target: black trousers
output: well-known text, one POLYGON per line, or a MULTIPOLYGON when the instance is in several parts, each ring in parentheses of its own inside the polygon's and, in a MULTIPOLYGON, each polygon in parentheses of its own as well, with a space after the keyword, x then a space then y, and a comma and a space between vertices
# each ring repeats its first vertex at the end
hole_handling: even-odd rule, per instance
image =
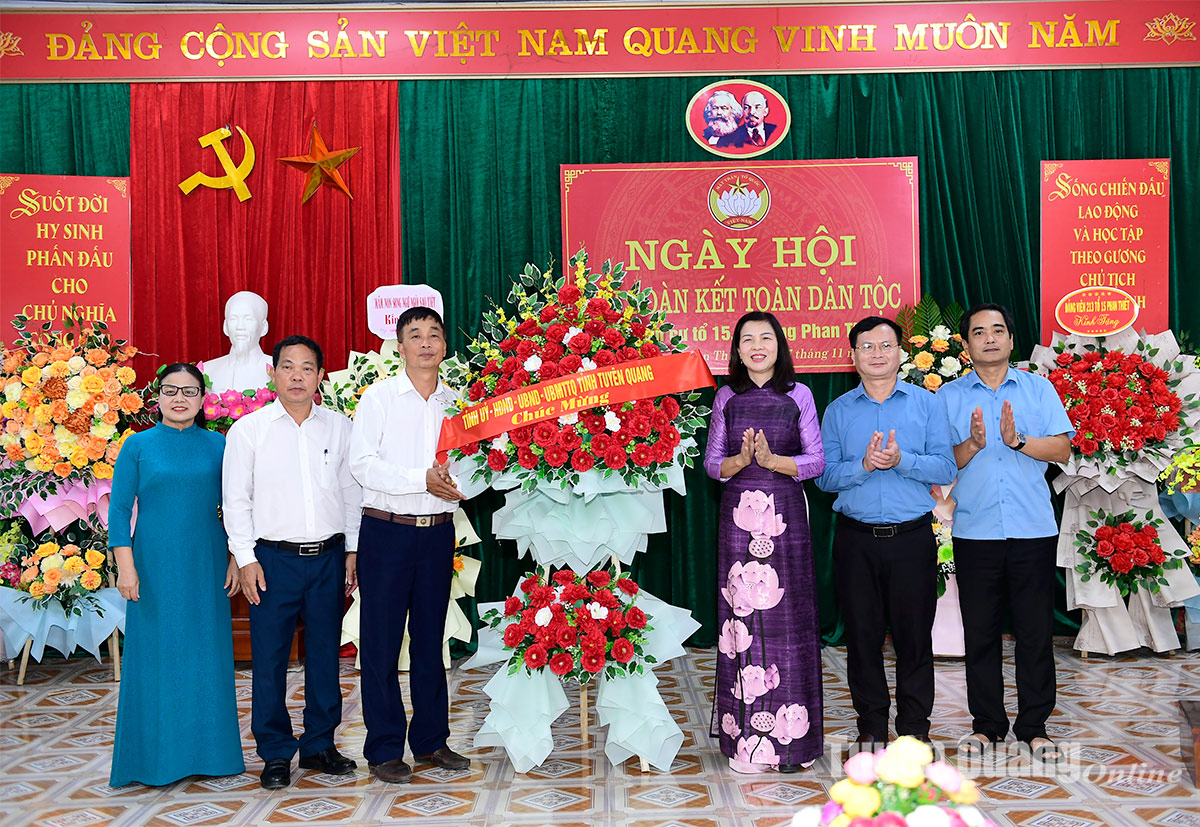
POLYGON ((1052 641, 1057 536, 1043 538, 996 540, 955 539, 955 566, 964 631, 967 692, 974 731, 995 739, 1005 738, 1010 726, 1004 703, 1001 638, 1002 623, 1006 608, 1010 614, 1014 638, 1018 713, 1012 728, 1018 739, 1026 741, 1046 735, 1045 724, 1056 704, 1056 681, 1052 641))
POLYGON ((447 682, 441 651, 452 576, 455 535, 452 521, 431 527, 408 527, 364 515, 359 536, 358 579, 361 598, 360 632, 361 680, 363 715, 367 732, 363 753, 370 765, 404 757, 406 739, 414 756, 430 754, 447 745, 449 735, 447 682), (406 621, 410 638, 410 686, 413 716, 408 722, 399 684, 398 663, 406 621))
POLYGON ((253 681, 251 726, 259 755, 264 761, 292 758, 298 749, 303 758, 334 746, 334 730, 341 723, 342 697, 339 675, 339 655, 345 581, 345 548, 342 544, 314 556, 304 556, 258 542, 254 553, 262 566, 267 586, 258 605, 249 605, 253 681), (303 618, 305 625, 304 732, 298 741, 293 734, 291 718, 286 705, 287 667, 297 619, 303 618))
POLYGON ((848 681, 861 735, 883 740, 887 739, 890 699, 881 650, 890 624, 896 655, 896 731, 898 735, 927 735, 934 694, 932 630, 936 606, 936 541, 931 529, 921 528, 888 538, 876 538, 872 534, 839 522, 834 539, 835 578, 846 631, 848 681))

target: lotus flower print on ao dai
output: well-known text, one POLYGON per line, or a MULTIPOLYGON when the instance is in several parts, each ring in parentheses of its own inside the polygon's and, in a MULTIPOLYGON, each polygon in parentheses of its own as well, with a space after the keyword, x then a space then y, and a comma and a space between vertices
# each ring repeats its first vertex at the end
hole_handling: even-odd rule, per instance
POLYGON ((753 735, 747 738, 738 738, 735 760, 748 764, 763 765, 773 767, 779 765, 779 757, 775 749, 773 742, 763 736, 753 735))
POLYGON ((752 535, 749 550, 752 555, 759 558, 769 557, 774 550, 774 544, 771 538, 781 535, 786 528, 782 515, 777 514, 775 510, 774 495, 755 490, 742 492, 738 506, 734 509, 733 518, 736 526, 752 535))
POLYGON ((730 569, 726 588, 722 590, 723 596, 738 617, 746 617, 756 610, 763 611, 771 609, 778 605, 785 591, 780 587, 777 572, 768 564, 753 561, 746 564, 737 561, 730 569))
POLYGON ((740 671, 738 681, 730 690, 733 696, 749 706, 756 700, 779 686, 779 671, 775 663, 767 668, 751 664, 743 667, 740 671))
POLYGON ((783 746, 789 744, 794 740, 802 737, 809 731, 810 721, 807 707, 794 703, 781 707, 775 716, 770 735, 783 746))
POLYGON ((746 651, 752 645, 754 638, 743 621, 738 619, 724 621, 718 643, 718 648, 720 652, 730 658, 735 658, 739 654, 746 651))

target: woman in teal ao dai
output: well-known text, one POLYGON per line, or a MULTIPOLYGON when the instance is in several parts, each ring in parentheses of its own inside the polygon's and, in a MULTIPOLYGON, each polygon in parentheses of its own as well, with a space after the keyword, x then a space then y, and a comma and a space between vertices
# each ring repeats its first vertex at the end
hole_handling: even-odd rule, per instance
POLYGON ((802 481, 820 475, 826 464, 812 392, 795 380, 787 341, 774 315, 759 312, 744 315, 735 328, 730 357, 729 383, 716 394, 706 449, 706 473, 724 481, 718 529, 718 649, 712 730, 732 769, 742 773, 799 771, 821 755, 823 745, 821 659, 813 553, 802 481))
POLYGON ((124 653, 110 785, 116 788, 133 782, 161 786, 192 775, 225 776, 245 771, 235 696, 230 604, 225 590, 237 582, 218 515, 224 436, 203 428, 203 375, 192 365, 174 364, 161 374, 160 421, 151 430, 133 435, 125 441, 115 467, 109 514, 109 541, 118 562, 118 588, 127 599, 124 653), (131 534, 132 512, 137 505, 136 529, 131 534))

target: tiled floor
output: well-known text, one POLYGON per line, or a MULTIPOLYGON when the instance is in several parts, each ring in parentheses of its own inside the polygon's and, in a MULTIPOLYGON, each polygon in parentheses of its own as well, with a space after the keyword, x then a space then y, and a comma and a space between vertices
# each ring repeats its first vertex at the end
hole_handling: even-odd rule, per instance
MULTIPOLYGON (((685 742, 671 773, 642 775, 635 762, 612 768, 602 753, 603 731, 594 729, 591 744, 580 744, 577 712, 565 714, 556 727, 556 750, 541 768, 519 776, 501 752, 469 749, 471 737, 487 713, 486 672, 453 671, 452 746, 472 757, 471 770, 458 773, 422 766, 409 786, 388 786, 368 775, 360 757, 363 738, 357 675, 351 663, 343 664, 344 720, 338 746, 361 763, 356 775, 342 778, 294 770, 292 787, 270 794, 257 785, 258 762, 249 731, 250 672, 238 672, 238 692, 248 773, 238 777, 186 780, 167 788, 107 787, 117 689, 109 669, 83 659, 32 664, 24 687, 16 687, 14 671, 0 671, 0 825, 82 825, 419 824, 423 827, 474 825, 611 825, 615 827, 773 827, 788 824, 797 806, 825 801, 825 791, 840 775, 840 762, 829 753, 810 770, 796 775, 739 776, 731 772, 707 732, 715 652, 696 650, 659 670, 662 693, 685 733, 685 742)), ((980 806, 998 823, 1034 827, 1126 826, 1144 824, 1200 827, 1200 800, 1180 764, 1177 700, 1200 695, 1200 653, 1080 660, 1064 639, 1058 642, 1059 703, 1050 732, 1069 748, 1071 763, 1050 775, 1015 754, 983 767, 959 765, 977 778, 985 797, 980 806)), ((969 731, 961 661, 939 661, 933 738, 953 761, 957 739, 969 731)), ((827 751, 838 751, 856 733, 846 685, 844 649, 824 650, 827 751)), ((303 696, 299 674, 291 675, 293 715, 298 725, 303 696)), ((1012 662, 1009 650, 1005 668, 1011 686, 1012 662)))

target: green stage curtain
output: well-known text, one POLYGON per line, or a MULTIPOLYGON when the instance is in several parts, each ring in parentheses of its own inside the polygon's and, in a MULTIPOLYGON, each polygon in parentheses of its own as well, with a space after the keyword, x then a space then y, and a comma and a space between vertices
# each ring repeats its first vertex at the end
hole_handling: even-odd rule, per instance
MULTIPOLYGON (((1200 280, 1191 277, 1200 261, 1200 69, 1182 68, 759 77, 788 99, 794 124, 782 143, 765 158, 838 158, 907 155, 919 156, 922 286, 942 303, 994 300, 1012 307, 1017 319, 1017 354, 1025 357, 1036 340, 1039 296, 1040 162, 1045 159, 1168 157, 1172 158, 1172 328, 1186 330, 1200 306, 1200 280)), ((573 79, 401 81, 401 143, 420 160, 402 166, 403 268, 408 280, 429 282, 444 292, 451 348, 462 349, 490 298, 503 303, 511 276, 527 262, 562 264, 559 164, 719 161, 691 140, 683 124, 687 103, 698 89, 721 78, 573 79)), ((688 475, 688 496, 667 495, 669 531, 651 538, 647 555, 640 555, 633 572, 650 592, 692 611, 704 625, 692 640, 701 646, 713 644, 718 586, 714 554, 719 486, 696 469, 688 475)), ((831 498, 808 484, 825 641, 841 638, 831 567, 831 498)), ((479 599, 497 600, 509 593, 530 562, 515 559, 512 546, 485 540, 479 599)), ((821 408, 854 384, 849 375, 805 376, 821 408)), ((470 509, 482 537, 489 535, 490 513, 502 500, 490 492, 470 509)), ((1078 624, 1066 614, 1059 589, 1060 632, 1078 624)))
POLYGON ((129 86, 125 84, 30 84, 26 85, 0 85, 0 155, 0 173, 127 177, 130 169, 129 86))

